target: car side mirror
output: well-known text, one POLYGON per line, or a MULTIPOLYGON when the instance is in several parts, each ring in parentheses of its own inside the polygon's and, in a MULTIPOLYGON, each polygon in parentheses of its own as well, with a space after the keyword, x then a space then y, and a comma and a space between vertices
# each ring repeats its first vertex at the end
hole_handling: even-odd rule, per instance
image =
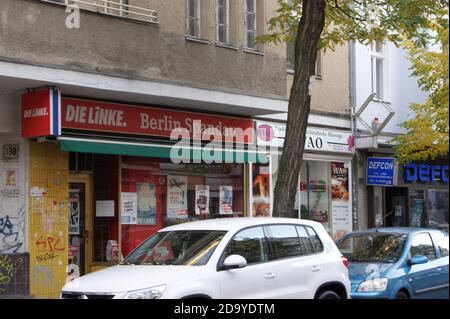
POLYGON ((410 265, 423 264, 428 262, 428 258, 426 256, 422 255, 416 255, 412 257, 409 262, 410 265))
POLYGON ((221 267, 222 270, 226 270, 233 269, 242 268, 247 266, 247 262, 245 258, 243 256, 239 255, 229 255, 224 261, 221 267))

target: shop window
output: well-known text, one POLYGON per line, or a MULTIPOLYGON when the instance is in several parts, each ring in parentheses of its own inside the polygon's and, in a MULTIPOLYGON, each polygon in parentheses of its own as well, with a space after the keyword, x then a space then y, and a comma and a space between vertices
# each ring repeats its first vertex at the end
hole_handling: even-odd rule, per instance
POLYGON ((92 172, 93 170, 93 158, 94 158, 93 154, 89 153, 82 153, 70 152, 69 155, 69 170, 72 172, 92 172))
POLYGON ((310 219, 321 223, 330 235, 336 240, 352 230, 352 216, 350 195, 349 174, 349 163, 345 162, 304 161, 300 174, 300 214, 302 219, 310 219))
POLYGON ((118 156, 101 155, 95 154, 94 157, 94 225, 93 262, 118 262, 118 255, 113 256, 111 249, 118 244, 118 156))
POLYGON ((425 193, 424 191, 416 190, 412 190, 410 193, 410 226, 417 227, 424 227, 425 215, 425 193))
POLYGON ((255 217, 265 217, 270 216, 270 177, 270 169, 269 165, 252 164, 252 215, 255 217))
POLYGON ((328 162, 310 161, 305 161, 302 166, 300 177, 300 210, 301 218, 312 220, 322 223, 327 231, 330 232, 330 223, 329 218, 331 208, 330 179, 330 171, 328 162))
POLYGON ((162 228, 171 225, 185 222, 212 218, 235 217, 244 216, 243 164, 173 164, 167 160, 159 159, 123 156, 121 164, 121 210, 122 252, 125 256, 148 237, 162 228))
POLYGON ((428 226, 431 227, 445 229, 448 231, 449 227, 449 192, 446 190, 427 190, 427 199, 428 213, 429 217, 428 226))

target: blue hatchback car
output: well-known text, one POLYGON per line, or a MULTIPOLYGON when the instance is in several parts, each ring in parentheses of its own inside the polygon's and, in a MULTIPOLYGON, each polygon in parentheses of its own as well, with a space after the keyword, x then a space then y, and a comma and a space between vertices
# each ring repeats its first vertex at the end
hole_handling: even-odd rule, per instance
POLYGON ((384 298, 399 299, 420 298, 449 299, 449 240, 448 233, 440 230, 420 228, 379 228, 352 232, 339 239, 336 243, 344 256, 349 260, 349 275, 351 282, 351 297, 356 299, 361 298, 384 298))

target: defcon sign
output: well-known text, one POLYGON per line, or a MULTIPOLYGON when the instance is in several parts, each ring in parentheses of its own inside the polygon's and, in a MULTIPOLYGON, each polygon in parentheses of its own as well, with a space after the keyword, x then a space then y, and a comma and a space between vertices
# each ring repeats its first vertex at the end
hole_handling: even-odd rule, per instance
POLYGON ((428 183, 435 182, 439 182, 448 184, 448 175, 449 165, 432 165, 425 163, 416 164, 418 163, 412 163, 404 166, 404 178, 405 182, 411 183, 418 182, 428 183))

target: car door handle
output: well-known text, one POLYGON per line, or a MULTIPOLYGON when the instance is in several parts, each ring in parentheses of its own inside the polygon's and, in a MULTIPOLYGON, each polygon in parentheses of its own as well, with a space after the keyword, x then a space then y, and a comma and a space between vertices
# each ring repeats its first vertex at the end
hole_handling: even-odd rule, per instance
POLYGON ((276 275, 270 272, 265 275, 265 279, 269 279, 267 280, 273 279, 277 276, 276 275))
POLYGON ((315 265, 311 267, 311 271, 314 272, 320 271, 320 267, 316 265, 315 265))
POLYGON ((442 268, 441 267, 437 267, 437 271, 442 271, 442 268))

